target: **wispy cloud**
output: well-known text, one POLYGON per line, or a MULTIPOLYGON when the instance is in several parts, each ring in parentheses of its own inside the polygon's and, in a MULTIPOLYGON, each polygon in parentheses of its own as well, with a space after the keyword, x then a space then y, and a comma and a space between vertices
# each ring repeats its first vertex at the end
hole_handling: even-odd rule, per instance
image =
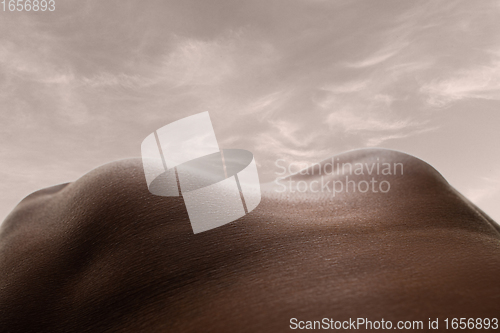
POLYGON ((236 49, 234 45, 229 41, 213 41, 183 40, 178 45, 175 50, 167 55, 162 68, 162 76, 173 83, 177 86, 192 85, 212 85, 219 84, 233 75, 236 69, 233 56, 236 49))
POLYGON ((400 130, 414 125, 410 120, 397 120, 385 119, 383 121, 379 115, 372 115, 368 112, 358 113, 345 109, 328 114, 326 121, 332 129, 340 127, 347 132, 374 131, 381 131, 400 130))
POLYGON ((390 41, 390 43, 388 46, 374 52, 364 59, 354 62, 347 63, 346 66, 352 68, 363 68, 378 65, 395 56, 396 55, 407 46, 409 45, 409 42, 405 41, 398 42, 390 41))
POLYGON ((474 203, 478 204, 491 198, 500 193, 500 171, 491 173, 488 177, 479 177, 477 185, 471 188, 464 193, 466 197, 474 203))
POLYGON ((96 74, 91 77, 82 77, 80 80, 83 85, 96 89, 110 87, 122 87, 132 89, 141 89, 158 83, 159 80, 153 77, 138 75, 125 74, 125 73, 114 74, 105 72, 101 72, 96 74))
POLYGON ((44 52, 34 52, 36 45, 31 48, 27 48, 7 40, 0 43, 0 66, 4 75, 13 76, 19 79, 42 83, 52 84, 57 83, 69 83, 73 78, 73 74, 65 69, 58 66, 50 60, 52 57, 48 51, 44 52))
MULTIPOLYGON (((343 83, 325 85, 322 89, 324 92, 323 97, 315 100, 317 107, 325 114, 324 121, 330 131, 344 134, 345 136, 362 138, 364 146, 377 146, 390 139, 395 139, 422 134, 430 129, 427 120, 420 117, 418 112, 414 113, 405 112, 404 107, 414 111, 418 105, 414 100, 409 99, 406 93, 399 92, 397 87, 409 77, 400 73, 397 77, 388 76, 377 73, 370 73, 369 77, 362 80, 350 81, 343 83)), ((414 73, 409 70, 411 76, 414 73)))
POLYGON ((467 69, 462 69, 450 74, 448 78, 442 79, 436 79, 425 85, 421 88, 421 92, 427 95, 427 101, 430 105, 439 107, 446 106, 453 102, 465 99, 476 98, 494 100, 500 100, 500 52, 495 52, 489 64, 475 65, 467 69))
MULTIPOLYGON (((58 57, 46 46, 42 47, 36 42, 28 47, 20 45, 16 42, 6 41, 0 45, 0 68, 4 78, 0 82, 10 93, 0 95, 0 97, 4 108, 9 109, 10 112, 3 114, 2 118, 8 118, 18 123, 20 118, 24 124, 31 124, 44 118, 48 111, 58 115, 57 120, 71 124, 81 124, 87 121, 88 115, 86 106, 77 92, 79 84, 75 75, 70 69, 58 63, 58 57), (35 113, 33 108, 39 108, 35 113), (20 91, 19 87, 24 87, 20 91)), ((42 42, 50 44, 56 43, 50 38, 42 38, 42 42)))
POLYGON ((321 89, 329 92, 337 94, 344 93, 354 93, 362 91, 366 89, 370 82, 369 78, 364 80, 350 81, 340 83, 332 84, 328 84, 322 87, 321 89))
POLYGON ((374 147, 379 146, 389 140, 406 138, 409 137, 423 134, 428 132, 435 131, 439 129, 439 127, 428 127, 428 128, 409 130, 387 135, 383 134, 376 134, 368 139, 366 145, 369 147, 374 147))

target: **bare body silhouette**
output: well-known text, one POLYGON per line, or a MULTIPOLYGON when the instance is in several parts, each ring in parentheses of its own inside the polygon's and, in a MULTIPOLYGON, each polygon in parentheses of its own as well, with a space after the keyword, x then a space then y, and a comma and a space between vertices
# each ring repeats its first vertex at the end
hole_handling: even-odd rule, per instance
MULTIPOLYGON (((296 193, 279 194, 263 187, 262 202, 253 212, 234 222, 199 234, 193 234, 182 198, 154 196, 148 192, 140 159, 115 162, 96 169, 74 182, 41 190, 25 198, 6 219, 0 232, 0 332, 277 332, 288 331, 291 317, 306 320, 365 318, 372 320, 423 320, 426 326, 429 318, 492 318, 500 314, 500 227, 457 192, 429 165, 411 156, 389 150, 356 150, 343 155, 344 161, 361 162, 374 160, 404 162, 405 175, 392 179, 389 193, 344 193, 333 197, 327 194, 296 193)), ((307 175, 298 178, 310 182, 318 176, 307 175)))

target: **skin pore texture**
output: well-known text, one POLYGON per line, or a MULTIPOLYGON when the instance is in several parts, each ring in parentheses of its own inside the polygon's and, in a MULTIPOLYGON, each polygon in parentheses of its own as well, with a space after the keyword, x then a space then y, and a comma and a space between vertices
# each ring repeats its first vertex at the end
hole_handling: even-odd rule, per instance
MULTIPOLYGON (((427 163, 409 155, 384 149, 363 149, 339 155, 344 163, 403 163, 405 173, 389 176, 375 175, 376 180, 389 180, 391 187, 387 193, 358 192, 327 193, 276 192, 275 184, 263 184, 261 204, 253 211, 232 223, 194 235, 182 197, 161 197, 150 194, 147 188, 140 159, 123 160, 99 167, 74 182, 38 191, 25 198, 6 219, 0 228, 0 332, 275 332, 290 331, 290 319, 307 320, 366 318, 370 320, 422 320, 426 326, 430 318, 495 318, 500 312, 500 227, 449 185, 443 177, 427 163)), ((343 178, 334 174, 320 175, 316 173, 289 178, 309 184, 322 176, 325 181, 343 178)), ((352 175, 352 179, 370 181, 374 175, 352 175)))

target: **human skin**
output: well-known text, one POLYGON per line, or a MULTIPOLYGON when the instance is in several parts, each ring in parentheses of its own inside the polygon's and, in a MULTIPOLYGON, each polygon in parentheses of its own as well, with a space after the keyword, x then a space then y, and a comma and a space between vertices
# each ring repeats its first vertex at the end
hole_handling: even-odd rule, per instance
MULTIPOLYGON (((147 189, 140 159, 123 160, 99 167, 72 183, 56 186, 33 193, 23 200, 3 222, 0 232, 0 332, 275 332, 290 331, 290 319, 309 320, 362 318, 391 321, 422 320, 427 330, 428 320, 440 319, 440 330, 444 330, 444 318, 499 318, 500 309, 500 227, 451 187, 439 173, 423 161, 403 153, 378 149, 363 149, 341 155, 342 161, 365 163, 379 162, 404 163, 404 175, 390 176, 391 189, 386 193, 310 193, 278 193, 272 184, 262 185, 262 203, 253 211, 232 223, 194 235, 182 198, 153 196, 147 189)), ((292 178, 310 183, 320 176, 316 175, 297 175, 292 178)), ((369 181, 373 176, 361 175, 355 179, 369 181)))

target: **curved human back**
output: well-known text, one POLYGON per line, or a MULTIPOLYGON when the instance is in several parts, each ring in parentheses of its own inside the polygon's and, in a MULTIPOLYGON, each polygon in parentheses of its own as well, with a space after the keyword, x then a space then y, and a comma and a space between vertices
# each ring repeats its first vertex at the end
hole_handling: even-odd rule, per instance
MULTIPOLYGON (((355 163, 370 163, 377 160, 389 163, 403 163, 404 175, 377 175, 376 181, 390 180, 391 190, 385 193, 342 191, 333 196, 330 192, 279 192, 273 184, 263 186, 262 201, 254 211, 231 223, 199 234, 193 234, 182 197, 159 197, 149 193, 139 159, 119 161, 98 168, 72 183, 43 190, 29 196, 19 204, 3 223, 0 232, 0 332, 241 332, 278 332, 290 330, 290 319, 307 320, 365 318, 376 320, 423 320, 426 325, 429 318, 492 317, 500 314, 500 284, 500 233, 497 224, 459 194, 429 165, 409 155, 385 150, 359 150, 343 155, 341 159, 355 163)), ((340 179, 339 175, 304 174, 291 177, 295 182, 304 181, 309 187, 323 175, 326 182, 340 179)), ((353 175, 352 181, 370 181, 373 175, 353 175)))

